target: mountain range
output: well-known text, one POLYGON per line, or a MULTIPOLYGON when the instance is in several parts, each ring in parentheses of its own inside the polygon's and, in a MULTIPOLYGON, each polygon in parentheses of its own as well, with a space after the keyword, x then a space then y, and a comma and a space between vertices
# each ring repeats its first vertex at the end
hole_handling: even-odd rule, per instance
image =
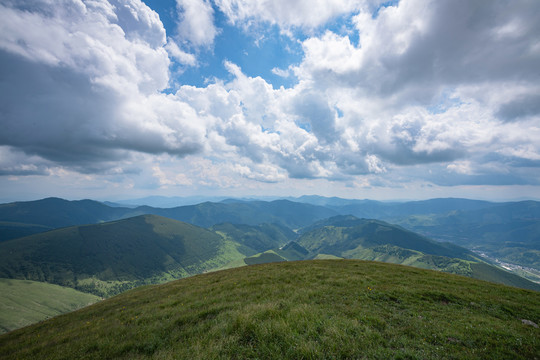
POLYGON ((258 225, 264 223, 277 223, 294 230, 308 226, 317 221, 338 215, 351 215, 361 218, 376 219, 399 225, 433 239, 452 242, 483 254, 495 260, 516 265, 527 270, 532 279, 540 280, 540 202, 530 201, 499 203, 477 200, 451 198, 404 202, 382 202, 370 200, 355 200, 314 196, 269 201, 232 199, 216 203, 210 202, 170 208, 158 208, 147 206, 130 207, 110 206, 91 200, 71 201, 55 198, 49 198, 36 201, 0 204, 0 241, 20 237, 61 227, 96 223, 121 219, 146 214, 158 215, 204 227, 208 227, 227 222, 237 224, 258 225))
POLYGON ((538 280, 534 275, 539 249, 539 202, 497 203, 460 199, 443 199, 406 203, 385 203, 363 200, 350 200, 334 198, 305 197, 297 200, 314 202, 307 203, 279 200, 270 201, 229 199, 218 203, 205 202, 201 204, 168 208, 110 206, 93 200, 70 201, 54 198, 35 201, 0 204, 0 278, 37 281, 60 285, 103 297, 108 297, 141 285, 159 283, 220 269, 271 262, 319 259, 356 259, 382 261, 442 271, 539 291, 540 285, 525 279, 538 280), (532 267, 513 274, 504 270, 491 258, 485 256, 488 252, 532 267), (341 214, 349 211, 358 214, 373 214, 369 219, 341 214))
POLYGON ((112 207, 96 201, 88 200, 72 201, 56 198, 47 198, 35 201, 0 204, 0 241, 6 240, 22 233, 26 235, 60 227, 89 224, 122 219, 147 214, 158 215, 204 227, 208 227, 225 222, 239 224, 256 225, 264 223, 278 223, 293 229, 304 227, 315 221, 337 215, 336 211, 323 207, 310 204, 292 202, 287 200, 276 200, 271 202, 257 201, 238 201, 214 203, 208 202, 192 205, 169 208, 155 208, 148 206, 140 206, 135 208, 117 207, 112 207))

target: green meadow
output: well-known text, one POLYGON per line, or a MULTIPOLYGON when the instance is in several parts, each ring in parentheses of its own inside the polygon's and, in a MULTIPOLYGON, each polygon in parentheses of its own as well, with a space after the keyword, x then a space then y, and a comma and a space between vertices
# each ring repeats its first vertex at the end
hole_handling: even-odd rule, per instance
POLYGON ((163 284, 140 287, 74 312, 56 317, 0 336, 0 359, 11 359, 288 359, 535 359, 540 355, 540 330, 533 325, 540 323, 540 293, 491 283, 451 274, 392 264, 354 260, 316 260, 255 265, 203 274, 163 284))
POLYGON ((0 279, 0 332, 5 332, 35 323, 60 314, 72 311, 99 301, 101 298, 97 296, 81 292, 74 289, 52 284, 27 280, 5 279, 0 279))

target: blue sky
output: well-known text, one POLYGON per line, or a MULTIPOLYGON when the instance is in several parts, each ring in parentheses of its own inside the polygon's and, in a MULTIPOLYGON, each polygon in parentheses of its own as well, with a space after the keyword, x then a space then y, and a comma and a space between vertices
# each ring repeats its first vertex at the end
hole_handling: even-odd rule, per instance
MULTIPOLYGON (((224 13, 214 6, 214 25, 219 31, 211 46, 197 48, 187 41, 182 43, 188 49, 196 52, 200 61, 199 65, 185 68, 180 64, 173 64, 171 68, 178 71, 174 79, 181 84, 187 84, 202 87, 215 78, 230 80, 231 76, 224 65, 224 61, 229 61, 241 67, 244 74, 253 77, 260 76, 276 88, 293 86, 296 80, 293 76, 287 78, 274 74, 271 69, 286 69, 291 65, 300 63, 303 55, 299 41, 304 38, 303 32, 295 31, 294 38, 280 33, 280 28, 275 25, 258 27, 257 32, 244 31, 241 27, 232 25, 224 13)), ((178 30, 178 19, 182 11, 177 8, 176 1, 147 1, 146 4, 160 14, 160 18, 168 34, 182 42, 182 36, 178 30)))
POLYGON ((242 0, 96 0, 24 1, 6 0, 0 3, 0 164, 0 201, 27 200, 50 196, 70 198, 123 199, 154 195, 296 196, 305 194, 378 199, 420 199, 451 196, 497 200, 540 198, 540 2, 533 1, 429 0, 284 0, 264 1, 242 0))

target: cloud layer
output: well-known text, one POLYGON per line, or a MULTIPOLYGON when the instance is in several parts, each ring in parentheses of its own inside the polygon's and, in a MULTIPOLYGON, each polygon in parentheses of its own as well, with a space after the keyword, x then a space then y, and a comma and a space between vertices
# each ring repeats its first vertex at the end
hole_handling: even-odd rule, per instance
POLYGON ((0 152, 0 176, 49 175, 60 169, 77 174, 98 174, 132 180, 135 174, 146 174, 148 186, 212 186, 226 188, 251 184, 277 184, 296 179, 324 179, 354 186, 397 186, 419 182, 444 186, 467 185, 540 185, 540 24, 540 3, 534 1, 404 0, 388 6, 366 1, 339 0, 291 2, 234 0, 177 0, 179 18, 176 33, 167 34, 157 13, 139 0, 119 1, 40 0, 36 1, 5 1, 0 4, 0 152), (264 78, 246 76, 239 66, 224 59, 223 65, 231 76, 227 79, 215 79, 203 88, 184 84, 171 93, 163 91, 175 80, 168 69, 172 62, 195 67, 200 59, 188 52, 199 47, 211 47, 220 33, 214 19, 218 10, 230 23, 247 31, 275 25, 290 36, 301 33, 303 60, 280 73, 296 75, 297 83, 289 88, 275 88, 264 78))
POLYGON ((204 125, 197 125, 197 116, 187 104, 180 103, 161 93, 167 86, 169 79, 168 67, 170 62, 165 48, 165 31, 156 13, 139 1, 110 3, 106 1, 86 3, 66 0, 64 6, 54 6, 46 1, 33 2, 30 8, 18 1, 10 7, 2 6, 2 30, 0 62, 3 70, 1 88, 2 123, 7 126, 0 136, 0 143, 66 166, 78 167, 83 171, 92 171, 100 164, 129 157, 130 150, 151 153, 166 152, 180 156, 199 151, 204 141, 204 125))

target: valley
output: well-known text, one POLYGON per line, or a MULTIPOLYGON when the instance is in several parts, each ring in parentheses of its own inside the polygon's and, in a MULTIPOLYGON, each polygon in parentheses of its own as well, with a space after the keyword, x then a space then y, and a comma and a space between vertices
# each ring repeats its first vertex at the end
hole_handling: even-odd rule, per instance
POLYGON ((482 252, 472 250, 480 256, 491 262, 496 264, 502 268, 506 270, 516 274, 536 283, 540 283, 540 271, 536 269, 515 264, 504 262, 499 259, 490 257, 486 254, 482 252))

